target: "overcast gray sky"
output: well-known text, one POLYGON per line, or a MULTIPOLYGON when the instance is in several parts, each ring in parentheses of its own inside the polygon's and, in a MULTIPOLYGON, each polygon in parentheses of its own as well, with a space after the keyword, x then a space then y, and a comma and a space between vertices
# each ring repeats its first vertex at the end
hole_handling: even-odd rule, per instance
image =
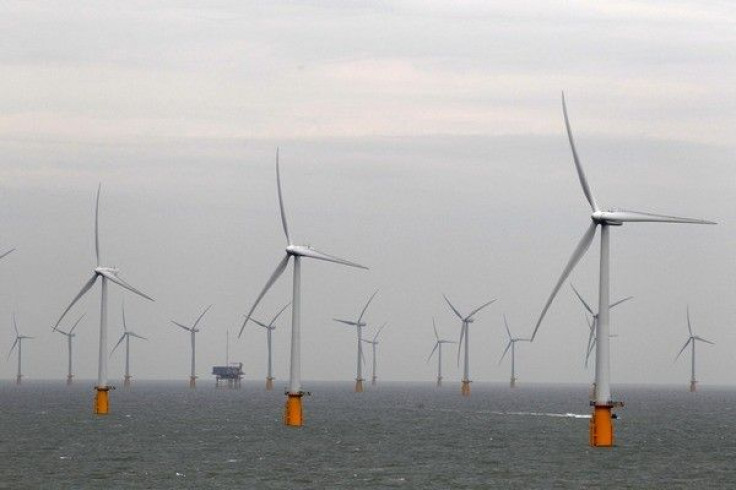
MULTIPOLYGON (((330 320, 357 314, 374 288, 381 289, 367 316, 372 328, 387 320, 379 355, 379 377, 388 380, 432 380, 436 364, 424 362, 433 344, 431 320, 434 315, 444 337, 458 337, 459 324, 442 300, 443 291, 464 311, 497 297, 472 326, 471 377, 477 381, 506 381, 509 368, 496 363, 506 343, 501 314, 506 313, 515 334, 528 335, 564 264, 588 224, 589 210, 576 176, 563 125, 559 94, 564 88, 578 147, 596 197, 601 205, 716 219, 718 227, 632 224, 612 230, 612 297, 636 296, 612 314, 612 382, 687 383, 689 362, 672 363, 687 334, 684 309, 689 302, 695 331, 718 344, 699 349, 699 376, 704 384, 731 384, 736 365, 734 226, 736 102, 736 16, 730 2, 510 2, 506 7, 483 2, 333 2, 190 2, 66 2, 6 3, 0 21, 0 248, 19 249, 0 263, 0 318, 8 319, 0 348, 11 348, 10 313, 16 310, 22 333, 37 336, 23 348, 29 378, 64 378, 65 340, 49 329, 91 273, 94 262, 93 219, 95 186, 102 181, 101 244, 104 264, 119 266, 126 279, 158 300, 152 304, 127 295, 129 326, 151 340, 133 345, 133 376, 139 378, 187 379, 189 338, 168 321, 191 322, 209 303, 215 303, 199 337, 198 374, 207 378, 212 364, 224 361, 225 330, 234 332, 283 253, 285 242, 279 220, 274 167, 275 148, 280 145, 285 203, 293 238, 368 266, 368 272, 312 261, 303 266, 303 362, 305 379, 351 380, 354 376, 354 332, 330 320)), ((520 382, 588 382, 593 374, 582 367, 587 328, 580 305, 565 285, 532 345, 521 344, 517 356, 520 382)), ((71 315, 88 313, 78 330, 76 360, 79 378, 96 377, 99 287, 71 315)), ((265 377, 265 334, 250 325, 243 339, 231 345, 231 357, 244 360, 248 379, 265 377)), ((598 240, 571 278, 592 303, 597 301, 598 240)), ((291 297, 289 272, 260 304, 256 317, 268 318, 291 297)), ((284 316, 275 335, 275 372, 283 383, 287 374, 289 315, 284 316)), ((120 336, 120 290, 112 287, 110 339, 120 336)), ((122 377, 122 357, 115 353, 110 370, 112 381, 122 377)), ((15 357, 0 363, 1 377, 15 375, 15 357)), ((451 356, 447 356, 447 381, 461 376, 451 356)))

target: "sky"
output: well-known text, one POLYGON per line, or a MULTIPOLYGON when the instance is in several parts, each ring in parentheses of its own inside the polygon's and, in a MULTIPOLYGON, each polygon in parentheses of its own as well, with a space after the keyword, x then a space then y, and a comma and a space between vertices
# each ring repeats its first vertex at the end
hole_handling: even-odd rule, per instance
MULTIPOLYGON (((266 377, 265 332, 252 324, 235 340, 243 318, 284 252, 275 181, 275 152, 279 146, 286 211, 293 240, 369 266, 368 272, 310 260, 302 268, 303 377, 308 390, 310 380, 352 380, 355 375, 355 332, 331 318, 356 316, 374 289, 379 291, 366 316, 368 338, 385 321, 379 349, 379 380, 432 381, 437 365, 426 360, 433 346, 432 317, 444 337, 458 339, 461 324, 441 298, 444 292, 462 312, 497 297, 471 327, 471 378, 479 382, 507 382, 510 366, 497 362, 505 346, 504 313, 515 335, 529 335, 558 276, 588 224, 589 209, 577 179, 563 121, 559 94, 564 90, 580 157, 600 205, 712 219, 718 226, 631 224, 612 230, 612 299, 635 296, 612 312, 612 383, 688 383, 689 360, 672 361, 687 337, 685 313, 688 304, 696 333, 717 343, 699 348, 698 375, 704 385, 732 385, 736 362, 734 226, 736 102, 736 14, 728 2, 481 2, 131 2, 9 2, 0 21, 0 249, 18 248, 0 263, 0 345, 6 353, 14 340, 10 317, 15 311, 22 333, 36 337, 23 346, 24 370, 29 379, 64 379, 66 366, 65 338, 50 329, 94 269, 94 197, 101 182, 100 235, 103 264, 120 267, 122 277, 157 300, 151 303, 110 287, 110 345, 122 334, 120 312, 124 297, 129 327, 150 340, 131 343, 133 379, 188 379, 189 338, 169 321, 191 322, 211 303, 198 338, 197 373, 206 380, 213 364, 223 364, 228 329, 231 359, 244 362, 247 380, 266 377)), ((594 373, 582 367, 588 330, 581 306, 566 283, 533 342, 517 346, 518 383, 586 383, 594 373)), ((78 378, 96 378, 100 286, 76 306, 62 327, 86 312, 77 330, 75 360, 78 378)), ((597 303, 598 240, 570 278, 590 303, 597 303)), ((274 367, 278 385, 287 382, 290 316, 280 318, 274 337, 274 367)), ((288 271, 264 299, 254 316, 266 320, 291 299, 291 275, 288 271)), ((445 380, 456 381, 461 375, 453 352, 445 357, 445 380)), ((116 351, 109 368, 112 382, 123 378, 123 357, 116 351)), ((15 357, 0 361, 0 378, 15 376, 15 357)))

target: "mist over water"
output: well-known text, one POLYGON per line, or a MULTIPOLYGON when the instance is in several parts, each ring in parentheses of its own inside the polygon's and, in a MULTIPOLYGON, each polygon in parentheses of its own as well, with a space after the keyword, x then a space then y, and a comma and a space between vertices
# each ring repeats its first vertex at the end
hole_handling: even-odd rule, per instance
POLYGON ((68 390, 61 382, 29 382, 19 388, 7 382, 0 385, 3 413, 0 419, 0 488, 293 488, 372 487, 391 488, 550 487, 590 487, 601 481, 608 485, 673 488, 733 487, 736 483, 736 444, 731 434, 736 391, 704 387, 698 394, 687 393, 687 387, 617 387, 626 404, 616 424, 617 448, 592 450, 588 445, 587 386, 522 385, 514 391, 503 385, 474 383, 470 399, 459 396, 459 382, 437 389, 430 383, 384 383, 359 395, 352 393, 352 383, 305 383, 312 395, 305 398, 305 426, 301 430, 282 426, 283 381, 278 381, 273 392, 265 392, 261 381, 249 380, 241 390, 215 389, 211 380, 201 379, 198 390, 188 390, 186 382, 136 382, 131 390, 117 389, 111 393, 111 414, 103 418, 92 414, 93 382, 81 381, 68 390))

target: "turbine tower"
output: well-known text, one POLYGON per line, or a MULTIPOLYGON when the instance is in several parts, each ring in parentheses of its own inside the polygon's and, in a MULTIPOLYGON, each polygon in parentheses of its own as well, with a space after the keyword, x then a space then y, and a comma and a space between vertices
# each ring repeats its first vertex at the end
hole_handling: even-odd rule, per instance
POLYGON ((252 321, 266 330, 267 336, 267 348, 268 352, 267 365, 266 390, 270 392, 273 388, 273 381, 274 379, 272 369, 272 332, 276 328, 274 324, 279 317, 291 303, 287 303, 284 307, 283 306, 273 318, 270 323, 266 324, 255 319, 256 318, 251 318, 252 321))
POLYGON ((709 344, 714 345, 714 342, 705 339, 699 336, 693 334, 690 320, 689 307, 687 309, 687 323, 689 334, 688 339, 679 352, 674 360, 676 361, 687 347, 689 344, 691 347, 691 371, 690 392, 695 392, 697 383, 695 371, 696 371, 695 364, 695 345, 697 340, 709 344))
POLYGON ((437 387, 441 387, 443 378, 442 373, 442 344, 456 344, 457 342, 449 340, 440 339, 436 326, 434 317, 432 320, 433 324, 434 333, 436 340, 435 344, 426 362, 428 362, 437 350, 438 356, 437 381, 437 387))
POLYGON ((591 446, 608 447, 612 446, 614 441, 611 411, 614 406, 621 406, 621 403, 614 403, 611 396, 610 381, 609 330, 610 278, 609 274, 610 252, 610 228, 632 222, 714 224, 713 222, 697 219, 684 218, 616 209, 604 211, 599 208, 587 180, 575 146, 563 93, 562 97, 563 113, 568 137, 575 165, 583 191, 592 211, 590 224, 574 251, 543 308, 532 335, 533 340, 551 304, 560 288, 574 268, 587 251, 595 237, 596 229, 601 226, 601 238, 598 319, 596 326, 596 368, 595 379, 596 389, 593 414, 590 425, 590 442, 591 446))
POLYGON ((189 385, 192 389, 196 388, 196 378, 197 380, 195 363, 196 355, 196 333, 200 331, 197 327, 199 323, 213 305, 208 305, 203 311, 190 328, 182 324, 172 320, 171 323, 189 332, 190 332, 191 346, 191 360, 190 381, 189 385))
POLYGON ((474 322, 474 315, 476 314, 484 308, 497 300, 494 299, 482 305, 474 310, 468 315, 464 316, 456 309, 445 295, 443 295, 446 301, 456 315, 460 318, 462 323, 460 339, 458 349, 458 364, 459 362, 460 351, 463 346, 463 338, 465 339, 464 350, 464 366, 462 383, 461 388, 461 392, 463 396, 469 396, 470 392, 469 365, 469 324, 474 322))
POLYGON ((334 321, 356 327, 357 337, 357 365, 356 376, 355 393, 363 393, 363 382, 364 380, 362 376, 363 353, 362 346, 362 328, 368 325, 362 321, 364 315, 368 307, 379 290, 376 290, 371 296, 358 317, 357 321, 338 319, 333 318, 334 321))
POLYGON ((60 329, 56 329, 56 331, 63 335, 67 337, 68 353, 68 371, 66 384, 71 386, 73 377, 72 360, 72 339, 77 335, 73 333, 75 329, 85 315, 86 314, 82 314, 79 318, 73 325, 69 332, 65 332, 60 329))
POLYGON ((377 347, 379 344, 378 337, 383 329, 387 324, 386 321, 379 329, 374 336, 372 340, 362 339, 362 341, 371 345, 372 347, 372 372, 371 385, 374 386, 376 385, 377 377, 376 372, 376 355, 377 347))
POLYGON ((101 279, 100 312, 100 330, 98 360, 98 373, 94 409, 94 413, 101 415, 108 414, 109 410, 109 391, 111 387, 108 385, 107 320, 107 307, 108 281, 113 283, 150 301, 155 301, 151 297, 143 293, 126 282, 119 275, 119 269, 112 267, 105 267, 100 265, 101 261, 99 239, 99 205, 101 184, 97 191, 95 217, 95 242, 96 266, 92 276, 60 316, 54 327, 55 331, 65 316, 71 309, 96 283, 97 279, 101 279))
POLYGON ((280 180, 279 161, 279 153, 277 148, 276 161, 277 186, 281 219, 287 243, 286 253, 259 294, 247 315, 239 333, 240 336, 256 307, 267 292, 281 275, 287 267, 290 259, 294 259, 293 278, 292 323, 289 383, 284 421, 287 426, 303 426, 302 398, 304 394, 301 383, 301 362, 300 357, 301 335, 300 321, 301 317, 301 261, 303 257, 326 261, 348 266, 366 269, 364 266, 320 252, 308 246, 293 244, 290 237, 285 214, 280 180))
POLYGON ((138 338, 143 340, 147 340, 147 338, 141 336, 127 329, 124 307, 124 303, 123 302, 122 311, 122 315, 124 332, 117 343, 112 350, 110 356, 111 356, 120 344, 125 340, 125 364, 124 387, 129 389, 130 385, 130 337, 138 338))
POLYGON ((510 388, 514 388, 516 387, 515 360, 515 346, 517 342, 528 342, 532 341, 528 338, 519 338, 513 337, 510 331, 507 321, 506 315, 504 313, 504 323, 508 336, 509 340, 507 345, 499 361, 499 366, 510 349, 511 353, 511 367, 510 388))
POLYGON ((12 313, 12 321, 16 336, 13 345, 12 345, 8 355, 8 360, 17 344, 18 349, 17 362, 17 371, 16 384, 20 385, 22 381, 22 341, 26 339, 32 339, 35 337, 25 336, 20 334, 17 325, 15 313, 12 313))

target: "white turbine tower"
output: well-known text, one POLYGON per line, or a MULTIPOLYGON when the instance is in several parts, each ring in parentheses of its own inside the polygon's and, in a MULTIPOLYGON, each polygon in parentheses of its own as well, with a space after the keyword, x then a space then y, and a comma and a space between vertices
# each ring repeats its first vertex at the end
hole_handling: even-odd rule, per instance
POLYGON ((690 320, 689 307, 687 309, 687 323, 689 334, 688 339, 679 352, 674 360, 676 361, 687 347, 689 345, 691 345, 691 371, 690 392, 695 392, 697 382, 696 378, 695 353, 695 345, 697 340, 709 344, 714 345, 714 342, 705 339, 699 336, 693 334, 690 320))
POLYGON ((17 344, 18 349, 17 362, 17 371, 16 384, 20 386, 23 375, 22 374, 22 341, 26 339, 32 339, 35 337, 25 336, 20 334, 17 325, 15 313, 12 313, 12 321, 16 336, 13 345, 12 345, 8 355, 8 360, 17 344))
MULTIPOLYGON (((571 283, 571 287, 587 312, 590 313, 593 319, 591 323, 588 324, 589 328, 589 335, 586 349, 585 366, 587 369, 590 355, 596 344, 596 340, 595 333, 598 320, 598 314, 594 312, 591 306, 585 300, 575 287, 571 283)), ((609 310, 633 298, 633 296, 630 296, 609 304, 609 310)), ((610 337, 614 337, 614 335, 609 335, 610 337)))
POLYGON ((362 346, 362 330, 367 324, 362 319, 368 307, 379 290, 376 290, 371 296, 365 305, 356 321, 337 319, 333 318, 334 321, 356 327, 357 337, 357 365, 356 376, 355 393, 363 393, 363 388, 362 365, 364 361, 362 346))
POLYGON ((200 331, 197 327, 200 321, 213 305, 208 305, 203 311, 190 328, 182 324, 172 320, 171 323, 189 332, 190 332, 191 346, 191 359, 190 382, 189 384, 190 388, 196 388, 196 361, 195 363, 196 355, 196 334, 200 331))
POLYGON ((274 380, 272 368, 272 332, 276 328, 274 324, 279 317, 291 303, 287 303, 284 307, 283 306, 273 318, 270 323, 266 324, 255 319, 256 318, 251 318, 252 321, 266 330, 267 336, 267 352, 268 350, 267 365, 266 390, 271 391, 273 387, 273 380, 274 380))
POLYGON ((510 349, 511 353, 511 369, 510 386, 512 389, 516 387, 515 360, 515 346, 517 342, 528 342, 532 341, 528 338, 519 338, 513 337, 510 331, 507 321, 506 315, 503 315, 504 323, 508 336, 509 340, 507 345, 499 361, 499 366, 510 349))
POLYGON ((459 362, 460 350, 463 346, 463 338, 465 339, 464 350, 464 361, 463 376, 461 388, 461 392, 463 396, 470 396, 470 391, 469 364, 469 324, 474 321, 474 315, 476 314, 484 308, 496 301, 495 299, 492 300, 484 304, 472 311, 467 316, 463 316, 452 304, 447 297, 448 296, 442 295, 455 314, 460 318, 462 323, 460 339, 458 349, 458 364, 459 362))
POLYGON ((614 403, 611 397, 610 380, 609 333, 610 278, 609 273, 610 249, 610 227, 630 222, 679 223, 700 224, 715 224, 710 221, 615 209, 604 211, 599 208, 587 180, 574 143, 563 92, 562 99, 564 119, 576 169, 583 191, 592 211, 591 223, 574 251, 543 308, 532 335, 533 340, 551 304, 560 288, 574 268, 587 251, 595 237, 596 229, 601 226, 601 240, 598 320, 596 328, 596 372, 595 377, 596 389, 593 415, 590 428, 590 442, 592 446, 608 447, 613 445, 613 432, 611 409, 621 403, 614 403))
POLYGON ((443 378, 442 373, 442 344, 456 344, 457 342, 449 340, 444 340, 439 337, 434 318, 432 319, 433 325, 434 333, 436 340, 433 349, 428 357, 427 362, 428 362, 437 350, 438 356, 437 381, 437 387, 441 387, 443 378))
POLYGON ((100 332, 98 358, 98 375, 94 409, 94 413, 102 415, 109 413, 109 392, 110 388, 108 384, 107 319, 107 307, 108 281, 153 302, 152 298, 130 285, 119 276, 119 269, 112 267, 104 267, 100 265, 99 224, 99 204, 101 184, 97 191, 95 217, 95 240, 96 266, 91 277, 61 315, 54 328, 55 331, 65 316, 76 303, 80 299, 93 287, 97 280, 101 278, 100 313, 100 332))
POLYGON ((279 153, 277 149, 276 162, 277 186, 281 219, 283 228, 287 241, 286 254, 279 263, 247 314, 240 331, 240 336, 255 309, 263 297, 281 275, 287 267, 290 259, 294 258, 293 279, 292 322, 289 384, 284 420, 286 425, 293 426, 303 426, 302 398, 303 394, 301 382, 301 363, 300 359, 301 333, 300 323, 301 297, 300 289, 301 281, 301 261, 302 257, 321 260, 358 268, 368 269, 364 266, 317 251, 309 246, 295 245, 291 241, 286 220, 282 195, 279 166, 279 153))
POLYGON ((73 325, 69 332, 65 332, 60 329, 55 330, 67 338, 68 352, 68 371, 66 384, 71 386, 73 377, 72 360, 72 344, 73 338, 77 335, 73 333, 75 329, 85 315, 86 314, 82 314, 79 318, 73 325))
POLYGON ((378 337, 383 329, 387 324, 387 322, 380 327, 374 336, 372 340, 362 339, 362 341, 371 345, 372 347, 372 372, 371 385, 374 386, 376 385, 377 377, 377 360, 376 362, 377 347, 379 344, 378 337))
POLYGON ((127 329, 125 313, 123 303, 122 312, 122 316, 124 332, 117 343, 113 348, 110 355, 111 356, 120 344, 125 340, 125 364, 124 387, 129 389, 131 376, 130 373, 130 336, 144 340, 148 340, 146 338, 135 333, 127 329))

